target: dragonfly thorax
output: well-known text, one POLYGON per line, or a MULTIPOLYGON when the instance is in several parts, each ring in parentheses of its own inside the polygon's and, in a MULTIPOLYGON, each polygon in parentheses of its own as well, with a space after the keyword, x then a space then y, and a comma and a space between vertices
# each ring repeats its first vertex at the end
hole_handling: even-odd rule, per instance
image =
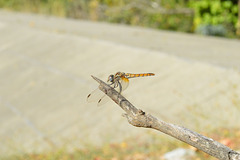
POLYGON ((111 82, 111 84, 115 83, 119 80, 121 76, 125 76, 125 73, 123 72, 117 72, 114 76, 113 74, 109 76, 107 82, 111 82))

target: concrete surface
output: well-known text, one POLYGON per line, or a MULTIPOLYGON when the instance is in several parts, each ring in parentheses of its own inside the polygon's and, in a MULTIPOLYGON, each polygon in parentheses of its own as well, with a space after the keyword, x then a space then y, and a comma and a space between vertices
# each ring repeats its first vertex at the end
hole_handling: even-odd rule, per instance
POLYGON ((123 94, 136 106, 166 121, 187 127, 193 130, 207 132, 219 127, 230 128, 239 128, 240 120, 240 76, 239 72, 240 62, 240 42, 236 40, 230 40, 221 38, 205 37, 193 35, 111 24, 75 20, 28 14, 14 13, 0 10, 0 17, 0 143, 0 154, 4 154, 28 152, 40 152, 63 146, 69 149, 84 148, 87 144, 94 145, 100 145, 106 143, 119 142, 131 136, 148 136, 149 130, 131 127, 121 115, 123 111, 111 101, 102 107, 98 107, 93 103, 86 103, 86 96, 98 86, 89 75, 94 75, 102 79, 106 79, 108 75, 120 71, 135 73, 153 72, 157 75, 154 77, 131 79, 129 87, 123 94))

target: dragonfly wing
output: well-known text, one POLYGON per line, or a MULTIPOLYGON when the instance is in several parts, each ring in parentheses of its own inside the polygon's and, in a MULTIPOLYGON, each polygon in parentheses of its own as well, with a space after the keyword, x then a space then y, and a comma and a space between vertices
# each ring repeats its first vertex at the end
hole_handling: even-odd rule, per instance
POLYGON ((98 101, 98 104, 96 105, 100 106, 108 102, 110 99, 107 95, 104 94, 98 101))
MULTIPOLYGON (((109 101, 110 98, 103 93, 102 91, 97 88, 96 90, 95 90, 87 96, 87 101, 90 102, 97 102, 98 104, 98 106, 100 106, 104 104, 109 101)), ((119 81, 119 82, 121 86, 121 91, 123 91, 128 87, 129 83, 128 77, 127 79, 125 76, 122 76, 119 81)), ((115 89, 119 92, 120 90, 120 86, 118 85, 119 86, 115 89)))
MULTIPOLYGON (((121 85, 122 89, 123 92, 128 86, 129 84, 129 82, 128 78, 127 78, 123 76, 124 77, 121 77, 120 81, 119 81, 121 85)), ((118 88, 119 88, 119 87, 118 86, 118 88)))
MULTIPOLYGON (((121 85, 122 89, 122 91, 126 89, 128 87, 129 83, 129 82, 128 78, 123 77, 123 79, 122 77, 119 81, 121 85)), ((98 106, 100 106, 104 104, 110 100, 110 96, 109 98, 108 96, 104 94, 99 100, 98 102, 98 106)), ((115 88, 118 92, 120 91, 120 87, 118 86, 119 87, 115 88)))
POLYGON ((110 98, 103 93, 102 91, 97 88, 98 89, 96 89, 87 96, 87 102, 95 102, 99 103, 96 105, 100 106, 104 104, 109 101, 110 98))
POLYGON ((87 96, 87 102, 97 102, 105 95, 102 91, 97 88, 98 89, 96 89, 87 96))

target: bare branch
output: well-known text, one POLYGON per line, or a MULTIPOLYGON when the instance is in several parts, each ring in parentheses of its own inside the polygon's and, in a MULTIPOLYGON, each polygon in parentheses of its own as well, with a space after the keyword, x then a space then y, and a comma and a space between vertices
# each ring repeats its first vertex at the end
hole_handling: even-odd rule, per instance
POLYGON ((99 84, 99 89, 105 93, 127 113, 123 115, 127 118, 127 119, 130 124, 134 126, 139 127, 150 128, 155 129, 171 136, 199 149, 208 154, 221 160, 240 160, 240 154, 237 152, 218 142, 212 139, 192 131, 186 128, 176 125, 168 123, 156 118, 150 114, 146 113, 139 109, 135 107, 125 98, 114 89, 101 80, 93 76, 92 76, 100 85, 99 84))

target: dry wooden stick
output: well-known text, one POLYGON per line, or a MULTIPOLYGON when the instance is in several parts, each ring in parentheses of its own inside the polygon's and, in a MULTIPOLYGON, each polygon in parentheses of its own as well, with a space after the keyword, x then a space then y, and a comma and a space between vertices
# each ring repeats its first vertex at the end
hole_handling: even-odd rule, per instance
POLYGON ((173 137, 174 137, 190 145, 195 147, 200 150, 208 154, 221 160, 240 160, 240 155, 239 153, 220 143, 212 139, 199 134, 188 129, 174 124, 167 123, 161 120, 156 118, 150 114, 143 112, 142 110, 138 109, 131 104, 127 99, 120 94, 113 88, 101 80, 93 76, 92 76, 100 85, 99 84, 99 89, 105 93, 126 112, 124 115, 127 119, 130 124, 134 126, 139 127, 150 128, 155 129, 173 137))

